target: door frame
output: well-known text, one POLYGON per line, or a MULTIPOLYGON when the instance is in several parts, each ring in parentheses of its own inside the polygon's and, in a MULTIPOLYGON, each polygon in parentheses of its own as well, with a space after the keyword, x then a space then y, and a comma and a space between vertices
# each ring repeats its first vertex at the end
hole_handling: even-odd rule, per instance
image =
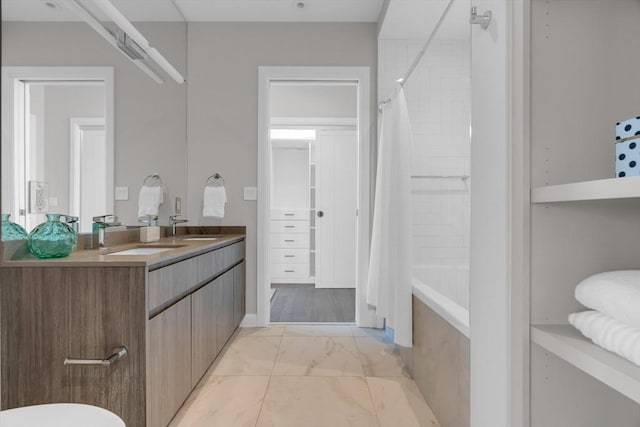
POLYGON ((358 202, 356 296, 355 318, 358 326, 379 327, 374 311, 370 310, 366 302, 366 289, 370 240, 370 148, 371 144, 370 125, 370 67, 330 66, 325 67, 303 66, 260 66, 259 71, 258 127, 258 159, 257 242, 257 303, 256 326, 268 326, 270 319, 270 289, 271 278, 270 239, 271 229, 270 225, 271 159, 269 147, 270 109, 271 82, 327 82, 352 81, 358 83, 358 202))

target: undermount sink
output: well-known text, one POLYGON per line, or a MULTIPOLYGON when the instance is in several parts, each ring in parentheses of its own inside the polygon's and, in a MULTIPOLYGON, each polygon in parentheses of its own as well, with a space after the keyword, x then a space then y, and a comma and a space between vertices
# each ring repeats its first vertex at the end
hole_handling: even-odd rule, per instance
POLYGON ((220 238, 216 237, 192 237, 188 238, 184 238, 183 240, 188 241, 210 241, 217 240, 220 238))
POLYGON ((105 255, 139 255, 151 255, 166 251, 172 250, 178 248, 186 246, 184 245, 156 245, 152 246, 140 246, 135 248, 109 253, 105 255))

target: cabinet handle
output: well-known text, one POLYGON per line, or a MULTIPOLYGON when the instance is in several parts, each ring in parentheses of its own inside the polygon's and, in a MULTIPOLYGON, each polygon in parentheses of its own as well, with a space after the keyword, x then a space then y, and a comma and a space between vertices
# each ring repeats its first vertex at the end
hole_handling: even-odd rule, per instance
POLYGON ((100 360, 101 359, 81 359, 65 358, 64 365, 95 365, 100 366, 107 367, 111 366, 121 359, 125 357, 128 353, 126 347, 122 346, 114 349, 112 354, 108 358, 100 360))
POLYGON ((285 213, 284 216, 295 216, 295 214, 291 213, 285 213))
POLYGON ((284 255, 285 258, 293 258, 296 256, 294 255, 284 255))
POLYGON ((295 228, 295 226, 289 225, 287 226, 283 227, 285 228, 295 228))
POLYGON ((294 270, 283 270, 287 273, 293 273, 296 271, 294 270))
POLYGON ((290 240, 285 239, 284 241, 287 242, 294 242, 296 241, 292 239, 290 240))

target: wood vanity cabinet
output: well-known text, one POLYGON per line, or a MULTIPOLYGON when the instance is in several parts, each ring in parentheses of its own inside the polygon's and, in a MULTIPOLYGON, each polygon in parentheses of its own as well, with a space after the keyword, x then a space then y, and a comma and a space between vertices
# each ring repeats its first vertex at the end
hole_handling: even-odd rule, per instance
POLYGON ((93 404, 110 410, 119 415, 129 427, 166 427, 242 320, 245 310, 245 280, 244 239, 236 239, 214 247, 210 251, 149 266, 53 266, 11 266, 6 264, 0 269, 2 409, 43 403, 68 402, 93 404), (111 366, 65 366, 65 357, 105 359, 117 346, 126 346, 128 355, 111 366))

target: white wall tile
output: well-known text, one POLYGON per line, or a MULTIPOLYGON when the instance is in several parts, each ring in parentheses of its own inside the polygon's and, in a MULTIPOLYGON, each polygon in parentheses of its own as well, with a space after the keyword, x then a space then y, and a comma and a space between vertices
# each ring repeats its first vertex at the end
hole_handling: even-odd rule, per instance
MULTIPOLYGON (((414 140, 412 170, 412 175, 470 175, 470 169, 470 45, 463 41, 434 41, 411 77, 405 85, 405 89, 414 140)), ((413 179, 413 249, 414 265, 449 266, 461 265, 468 266, 469 261, 470 181, 442 179, 413 179)), ((379 40, 379 70, 378 91, 381 101, 389 97, 394 91, 396 79, 402 77, 422 46, 423 41, 407 40, 379 40)))

